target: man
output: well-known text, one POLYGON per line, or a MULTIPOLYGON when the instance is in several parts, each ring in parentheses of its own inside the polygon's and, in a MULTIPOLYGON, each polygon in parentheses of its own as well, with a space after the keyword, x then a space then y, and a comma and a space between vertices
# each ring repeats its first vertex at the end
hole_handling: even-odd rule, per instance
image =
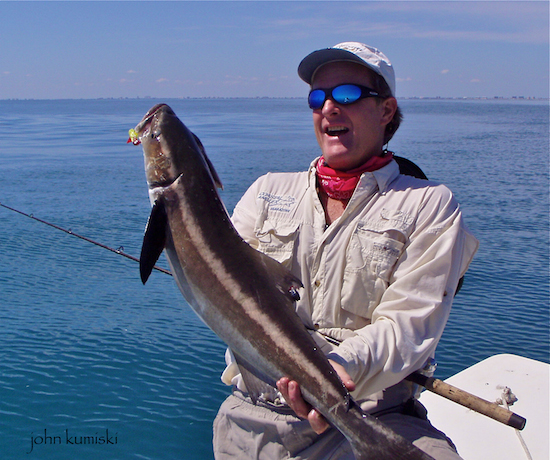
MULTIPOLYGON (((447 320, 459 280, 466 270, 478 246, 477 240, 464 228, 459 208, 450 191, 442 185, 400 174, 392 153, 384 149, 399 125, 401 116, 395 97, 394 71, 387 57, 379 51, 361 43, 348 42, 309 54, 298 67, 299 76, 311 86, 308 102, 313 112, 313 125, 323 157, 313 160, 308 172, 267 174, 254 183, 236 206, 233 221, 241 236, 254 247, 280 261, 303 281, 304 288, 296 305, 297 312, 355 399, 363 408, 436 459, 460 459, 449 439, 430 424, 422 407, 414 398, 415 388, 404 377, 424 367, 433 355, 447 320)), ((234 392, 222 405, 214 425, 214 452, 217 459, 236 458, 354 459, 348 442, 302 399, 298 383, 282 376, 274 390, 253 406, 232 356, 227 353, 228 367, 221 379, 234 386, 234 392)))

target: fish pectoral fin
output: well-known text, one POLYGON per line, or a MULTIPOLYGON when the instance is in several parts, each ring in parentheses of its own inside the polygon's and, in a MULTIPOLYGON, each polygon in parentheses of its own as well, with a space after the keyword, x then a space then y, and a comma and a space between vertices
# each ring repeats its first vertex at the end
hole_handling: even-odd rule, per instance
POLYGON ((143 285, 147 281, 160 255, 165 247, 166 242, 167 220, 167 216, 165 207, 162 201, 157 200, 154 204, 146 227, 140 257, 140 274, 143 285))
POLYGON ((262 262, 266 267, 270 274, 274 276, 276 287, 292 301, 300 300, 300 296, 298 292, 298 289, 303 287, 301 280, 293 274, 279 262, 263 253, 259 253, 262 262))
POLYGON ((192 133, 206 163, 213 179, 216 186, 221 189, 223 190, 223 186, 221 181, 212 163, 208 157, 206 153, 205 149, 202 143, 198 137, 194 134, 192 133))
POLYGON ((273 392, 273 388, 275 387, 275 382, 266 376, 261 375, 257 370, 241 357, 233 352, 235 359, 246 387, 248 394, 255 405, 259 397, 263 394, 273 392))

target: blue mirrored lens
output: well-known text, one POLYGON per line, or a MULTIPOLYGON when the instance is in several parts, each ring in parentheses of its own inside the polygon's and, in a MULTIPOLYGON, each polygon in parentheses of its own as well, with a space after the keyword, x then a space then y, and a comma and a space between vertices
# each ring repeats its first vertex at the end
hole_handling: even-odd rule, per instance
POLYGON ((334 88, 332 92, 332 96, 337 103, 344 104, 349 104, 355 102, 360 99, 362 92, 361 88, 355 85, 341 85, 334 88))
POLYGON ((311 109, 317 109, 322 107, 326 99, 325 95, 325 91, 321 89, 317 89, 310 92, 308 99, 308 102, 311 109))

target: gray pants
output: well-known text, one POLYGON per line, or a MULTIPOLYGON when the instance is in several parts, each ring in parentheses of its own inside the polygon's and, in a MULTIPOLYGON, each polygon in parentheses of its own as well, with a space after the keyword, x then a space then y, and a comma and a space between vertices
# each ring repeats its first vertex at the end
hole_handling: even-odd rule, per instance
MULTIPOLYGON (((350 445, 340 432, 331 428, 319 436, 312 430, 308 421, 298 418, 288 406, 276 406, 269 403, 258 402, 255 406, 250 400, 236 391, 224 401, 214 422, 213 448, 215 460, 275 460, 279 459, 338 460, 355 460, 350 445)), ((452 443, 442 432, 434 428, 427 419, 395 413, 379 416, 379 420, 437 460, 461 460, 452 443)))

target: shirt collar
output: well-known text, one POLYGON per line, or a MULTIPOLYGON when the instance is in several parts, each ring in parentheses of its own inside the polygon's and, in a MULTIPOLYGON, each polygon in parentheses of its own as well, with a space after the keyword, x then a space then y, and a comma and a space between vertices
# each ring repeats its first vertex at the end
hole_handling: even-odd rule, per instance
POLYGON ((386 192, 389 188, 390 184, 397 178, 400 173, 399 167, 396 161, 394 160, 387 165, 371 173, 366 173, 374 175, 376 182, 377 180, 379 191, 382 192, 386 192))

